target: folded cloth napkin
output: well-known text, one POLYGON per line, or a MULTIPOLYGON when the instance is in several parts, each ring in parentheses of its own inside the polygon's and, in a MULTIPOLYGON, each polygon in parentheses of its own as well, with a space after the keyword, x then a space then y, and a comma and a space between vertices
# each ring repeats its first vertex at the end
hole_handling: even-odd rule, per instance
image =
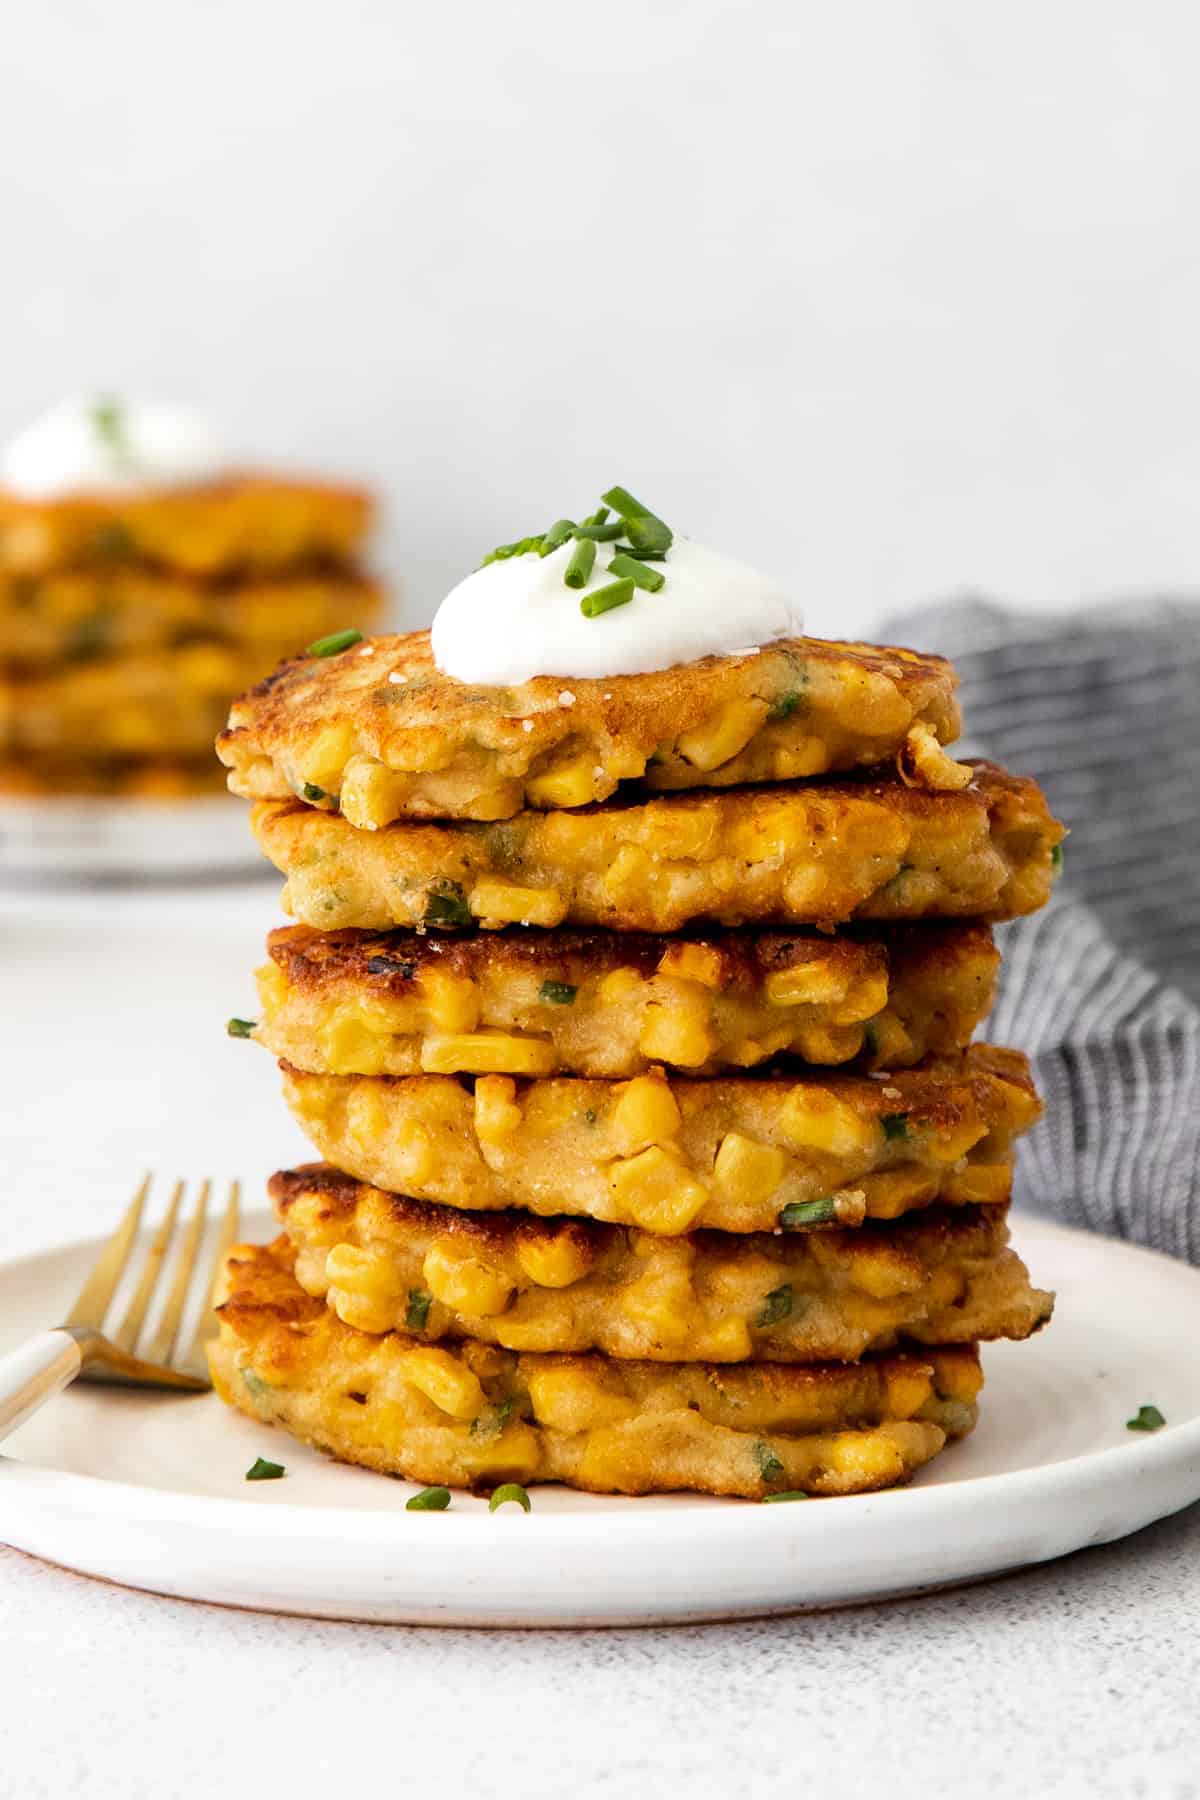
POLYGON ((1052 616, 1022 614, 990 603, 963 600, 890 620, 885 637, 947 654, 960 669, 966 732, 960 752, 986 755, 1042 782, 1054 812, 1070 826, 1060 887, 1045 912, 1001 928, 1002 965, 998 1003, 987 1028, 989 1038, 1024 1049, 1031 1056, 1048 1115, 1022 1147, 1017 1198, 1039 1212, 1200 1262, 1200 713, 1200 604, 1146 601, 1052 616))

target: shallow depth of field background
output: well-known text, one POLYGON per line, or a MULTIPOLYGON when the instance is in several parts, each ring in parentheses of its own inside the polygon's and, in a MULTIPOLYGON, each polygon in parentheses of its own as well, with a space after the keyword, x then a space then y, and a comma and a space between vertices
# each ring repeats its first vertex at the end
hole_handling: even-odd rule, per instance
POLYGON ((76 387, 185 398, 206 408, 247 453, 376 481, 391 501, 385 557, 406 579, 406 617, 424 622, 448 584, 492 544, 588 504, 614 478, 628 482, 678 526, 773 570, 807 598, 814 629, 851 635, 896 605, 970 586, 1036 605, 1196 580, 1200 502, 1200 169, 1195 94, 1200 12, 1185 4, 1005 4, 709 0, 408 4, 390 0, 226 0, 185 8, 132 0, 61 0, 25 11, 10 56, 0 128, 5 280, 0 284, 1 434, 76 387))

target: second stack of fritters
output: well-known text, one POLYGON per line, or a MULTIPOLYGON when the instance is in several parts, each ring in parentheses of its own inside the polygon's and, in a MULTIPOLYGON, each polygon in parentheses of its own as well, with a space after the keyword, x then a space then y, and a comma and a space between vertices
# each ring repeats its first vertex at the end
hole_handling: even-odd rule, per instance
POLYGON ((354 1461, 426 1481, 558 1480, 606 1492, 682 1487, 749 1496, 863 1491, 901 1480, 974 1423, 980 1339, 1028 1336, 1050 1313, 1006 1239, 1013 1147, 1041 1110, 1022 1056, 969 1041, 991 1004, 997 957, 987 922, 1031 911, 1048 897, 1062 833, 1034 783, 948 754, 959 724, 950 665, 909 651, 797 639, 656 674, 472 689, 437 671, 424 632, 290 663, 236 704, 219 746, 298 924, 272 933, 254 1035, 280 1057, 288 1103, 326 1162, 276 1176, 271 1193, 285 1233, 270 1249, 234 1252, 213 1373, 226 1399, 354 1461))

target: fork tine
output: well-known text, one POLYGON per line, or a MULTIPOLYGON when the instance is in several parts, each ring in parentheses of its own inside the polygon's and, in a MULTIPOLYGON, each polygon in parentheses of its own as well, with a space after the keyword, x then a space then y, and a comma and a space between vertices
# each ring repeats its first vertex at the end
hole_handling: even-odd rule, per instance
POLYGON ((162 1364, 169 1364, 185 1306, 198 1248, 203 1232, 211 1183, 206 1179, 203 1183, 178 1256, 174 1278, 157 1330, 143 1353, 145 1360, 162 1364))
POLYGON ((147 1253, 138 1285, 122 1322, 112 1341, 129 1353, 133 1353, 150 1303, 161 1272, 163 1263, 172 1236, 185 1183, 181 1180, 175 1183, 166 1214, 147 1253))
POLYGON ((152 1179, 149 1172, 143 1179, 124 1216, 102 1251, 92 1271, 80 1291, 64 1324, 100 1330, 109 1306, 122 1277, 139 1224, 152 1179))
POLYGON ((226 1255, 238 1238, 241 1183, 235 1179, 230 1185, 227 1202, 214 1249, 213 1268, 205 1303, 200 1315, 184 1367, 190 1370, 196 1366, 202 1374, 207 1367, 204 1355, 205 1344, 217 1333, 218 1323, 213 1307, 226 1255))

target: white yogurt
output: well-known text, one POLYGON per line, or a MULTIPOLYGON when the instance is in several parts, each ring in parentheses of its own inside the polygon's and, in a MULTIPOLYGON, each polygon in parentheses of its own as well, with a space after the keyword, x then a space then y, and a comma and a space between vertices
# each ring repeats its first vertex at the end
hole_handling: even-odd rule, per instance
POLYGON ((601 543, 585 590, 566 588, 562 577, 575 545, 570 541, 544 558, 532 553, 490 563, 465 578, 444 598, 432 625, 432 649, 438 668, 461 681, 482 685, 517 685, 536 675, 593 678, 653 672, 710 655, 744 653, 778 639, 803 634, 802 611, 768 576, 691 540, 677 537, 663 562, 650 565, 665 575, 665 586, 656 594, 637 589, 630 603, 589 619, 579 610, 582 596, 615 580, 607 568, 615 546, 601 543))
POLYGON ((205 420, 188 408, 152 403, 127 403, 102 397, 63 400, 10 441, 0 457, 0 486, 28 499, 52 499, 76 493, 192 485, 217 476, 228 468, 228 454, 205 420))

